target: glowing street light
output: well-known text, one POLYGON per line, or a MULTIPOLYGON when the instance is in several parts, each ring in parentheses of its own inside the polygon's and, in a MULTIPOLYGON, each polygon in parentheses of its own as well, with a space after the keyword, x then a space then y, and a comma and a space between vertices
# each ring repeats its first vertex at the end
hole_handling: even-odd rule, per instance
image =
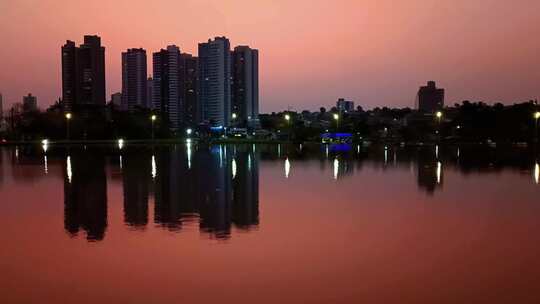
POLYGON ((237 119, 238 115, 236 113, 232 113, 232 119, 235 120, 237 119))
POLYGON ((437 111, 436 113, 436 117, 440 120, 442 118, 443 114, 441 111, 437 111))
POLYGON ((538 140, 538 123, 540 119, 540 111, 536 111, 533 116, 534 116, 535 122, 535 133, 534 142, 537 142, 538 140))
POLYGON ((189 129, 186 129, 186 133, 189 137, 193 132, 194 131, 190 128, 187 128, 189 129))
POLYGON ((70 138, 70 122, 72 118, 72 113, 69 112, 65 114, 66 122, 66 139, 69 140, 70 138))
POLYGON ((286 115, 284 116, 286 121, 288 121, 289 122, 291 118, 292 117, 288 114, 284 114, 286 115))
POLYGON ((339 130, 339 123, 340 117, 338 113, 334 113, 333 116, 333 118, 336 122, 336 129, 339 130))
POLYGON ((153 142, 155 138, 154 131, 154 124, 157 119, 157 116, 154 114, 152 114, 150 118, 151 122, 151 130, 152 140, 153 142))
POLYGON ((118 139, 118 147, 121 151, 124 145, 124 140, 122 139, 118 139))

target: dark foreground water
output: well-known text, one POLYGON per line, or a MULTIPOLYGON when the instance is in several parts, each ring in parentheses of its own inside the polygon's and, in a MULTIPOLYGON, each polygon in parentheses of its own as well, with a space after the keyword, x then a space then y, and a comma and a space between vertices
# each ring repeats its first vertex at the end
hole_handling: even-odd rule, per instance
POLYGON ((175 146, 73 147, 13 147, 0 149, 0 303, 540 303, 540 169, 532 152, 524 150, 497 150, 484 148, 428 147, 419 149, 339 147, 258 145, 198 147, 192 144, 175 146))

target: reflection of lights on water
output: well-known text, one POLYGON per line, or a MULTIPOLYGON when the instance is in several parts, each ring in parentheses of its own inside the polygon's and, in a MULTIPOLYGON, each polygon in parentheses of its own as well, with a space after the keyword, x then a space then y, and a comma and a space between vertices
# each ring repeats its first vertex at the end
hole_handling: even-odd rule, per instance
POLYGON ((438 160, 439 154, 439 147, 440 146, 436 145, 435 150, 435 155, 438 160))
POLYGON ((47 155, 44 155, 44 170, 45 174, 48 174, 48 164, 47 155))
POLYGON ((534 175, 534 179, 536 184, 539 184, 540 182, 540 164, 538 163, 535 164, 534 175))
POLYGON ((121 154, 119 157, 119 162, 120 170, 124 169, 123 168, 123 160, 121 154))
POLYGON ((339 169, 339 161, 337 157, 334 159, 333 166, 333 177, 336 181, 338 179, 339 169))
POLYGON ((236 177, 237 173, 237 165, 235 160, 233 157, 232 162, 232 178, 234 179, 236 177))
POLYGON ((327 159, 329 156, 329 150, 328 143, 325 147, 325 153, 327 159))
POLYGON ((303 149, 303 145, 301 144, 299 144, 299 148, 301 152, 303 149))
POLYGON ((70 156, 68 156, 66 162, 66 167, 68 182, 71 183, 72 181, 72 169, 71 160, 70 156))
POLYGON ((49 144, 49 141, 47 139, 43 139, 45 140, 42 140, 42 147, 44 152, 47 152, 49 144))
POLYGON ((393 158, 393 162, 395 166, 397 163, 397 153, 394 149, 393 158))
POLYGON ((16 146, 15 153, 16 160, 18 160, 19 156, 19 150, 18 146, 16 146))
POLYGON ((151 175, 153 179, 155 179, 157 175, 157 169, 155 157, 156 156, 152 155, 151 162, 151 175))
POLYGON ((360 154, 361 149, 360 145, 357 145, 357 153, 360 154))
POLYGON ((457 148, 457 158, 460 158, 460 148, 457 148))
POLYGON ((192 146, 191 142, 188 142, 186 146, 187 154, 188 165, 188 169, 191 169, 192 153, 192 146))
POLYGON ((288 178, 290 173, 291 165, 289 160, 288 157, 287 157, 285 161, 285 177, 288 178))
POLYGON ((252 163, 251 154, 248 154, 248 170, 251 170, 252 168, 252 163))
POLYGON ((278 158, 282 157, 281 156, 281 144, 278 144, 278 158))
POLYGON ((253 153, 254 152, 256 151, 256 147, 254 143, 252 146, 253 153))
POLYGON ((441 162, 437 162, 437 166, 436 173, 437 184, 440 184, 441 182, 441 178, 442 164, 441 162))
POLYGON ((386 145, 384 148, 384 163, 387 164, 388 160, 388 148, 386 145))
POLYGON ((124 140, 122 139, 118 139, 118 148, 121 150, 123 148, 124 144, 124 140))
POLYGON ((219 149, 219 167, 222 168, 223 166, 223 148, 220 144, 219 149))

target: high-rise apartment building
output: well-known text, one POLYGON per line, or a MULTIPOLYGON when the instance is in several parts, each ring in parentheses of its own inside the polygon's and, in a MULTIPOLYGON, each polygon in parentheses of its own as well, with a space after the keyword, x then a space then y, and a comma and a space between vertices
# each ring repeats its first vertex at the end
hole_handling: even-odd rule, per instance
POLYGON ((258 50, 252 49, 248 46, 237 46, 232 53, 232 75, 233 79, 232 90, 232 114, 233 124, 239 126, 258 126, 259 104, 258 67, 258 50))
POLYGON ((126 111, 133 112, 137 109, 147 108, 147 60, 146 51, 141 48, 136 49, 134 48, 122 53, 122 104, 126 107, 126 111))
POLYGON ((101 44, 101 37, 86 35, 84 38, 84 43, 77 47, 73 41, 67 41, 65 45, 61 47, 62 75, 62 91, 64 106, 66 111, 77 110, 87 107, 105 106, 105 49, 101 44))
POLYGON ((183 86, 183 121, 186 126, 195 127, 200 120, 200 117, 198 103, 198 58, 189 54, 184 53, 181 55, 183 70, 182 80, 183 86))
POLYGON ((352 101, 346 100, 343 98, 339 98, 337 102, 336 101, 336 106, 339 112, 344 113, 349 112, 353 112, 354 110, 354 102, 352 101))
POLYGON ((435 81, 429 81, 426 86, 420 87, 417 98, 418 98, 418 109, 423 112, 432 113, 436 111, 441 110, 444 106, 445 90, 441 88, 437 88, 435 81))
POLYGON ((27 113, 28 112, 33 112, 38 110, 37 103, 37 97, 32 95, 30 92, 27 96, 23 96, 23 104, 22 102, 23 108, 23 112, 27 113))
POLYGON ((147 80, 147 94, 146 107, 150 109, 153 109, 152 97, 153 95, 153 80, 152 76, 149 76, 147 80))
POLYGON ((205 43, 200 43, 198 47, 199 51, 199 106, 202 121, 207 122, 214 126, 221 127, 229 127, 231 116, 231 60, 230 43, 228 39, 224 37, 217 37, 213 40, 209 40, 205 43))
POLYGON ((180 49, 174 45, 169 45, 167 49, 163 49, 158 52, 153 53, 153 80, 152 99, 154 109, 161 114, 162 119, 166 119, 166 122, 171 130, 175 131, 179 129, 181 125, 182 111, 182 102, 183 90, 181 78, 183 73, 180 49))

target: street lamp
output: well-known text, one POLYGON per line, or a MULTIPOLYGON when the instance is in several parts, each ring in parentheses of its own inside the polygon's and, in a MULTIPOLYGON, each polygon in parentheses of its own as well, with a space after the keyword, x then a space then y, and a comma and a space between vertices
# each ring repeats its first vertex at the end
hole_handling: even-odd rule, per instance
POLYGON ((151 130, 152 140, 153 142, 155 137, 154 134, 154 124, 157 119, 157 116, 154 114, 152 114, 150 118, 151 120, 151 130))
POLYGON ((339 118, 340 120, 339 114, 335 113, 334 112, 333 117, 336 122, 336 129, 339 130, 339 118))
POLYGON ((290 123, 291 118, 290 114, 285 114, 285 116, 284 117, 287 122, 288 128, 289 128, 288 135, 288 140, 290 141, 291 130, 290 123))
POLYGON ((69 142, 70 139, 70 121, 72 118, 72 114, 69 112, 65 114, 66 122, 66 137, 69 142))

